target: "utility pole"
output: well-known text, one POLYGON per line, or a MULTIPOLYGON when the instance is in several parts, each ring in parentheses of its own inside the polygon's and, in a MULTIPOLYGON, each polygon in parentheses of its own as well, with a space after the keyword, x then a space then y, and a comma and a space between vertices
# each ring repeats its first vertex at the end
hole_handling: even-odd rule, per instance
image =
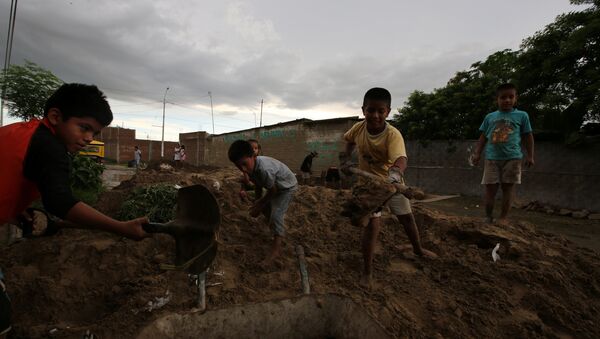
POLYGON ((169 87, 167 87, 164 94, 163 103, 163 107, 162 124, 162 128, 161 147, 161 159, 164 158, 164 136, 165 118, 165 114, 166 98, 167 92, 169 89, 169 87))
MULTIPOLYGON (((14 33, 14 30, 16 18, 16 13, 18 0, 12 0, 11 3, 9 18, 9 23, 4 62, 3 74, 5 78, 7 74, 10 63, 14 33)), ((3 119, 4 111, 3 113, 4 101, 5 90, 6 83, 2 87, 0 98, 0 126, 3 126, 4 122, 3 119)))
POLYGON ((262 120, 263 104, 263 99, 261 99, 261 104, 260 119, 260 123, 259 127, 262 127, 262 120))
POLYGON ((212 125, 212 130, 213 134, 215 134, 214 121, 213 104, 212 99, 212 95, 210 91, 208 93, 210 99, 211 109, 212 125))

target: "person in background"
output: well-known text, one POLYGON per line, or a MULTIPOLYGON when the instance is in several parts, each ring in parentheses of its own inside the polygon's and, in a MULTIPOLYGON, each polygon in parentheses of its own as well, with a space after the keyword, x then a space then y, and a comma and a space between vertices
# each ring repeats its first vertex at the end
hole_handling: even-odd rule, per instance
POLYGON ((174 149, 174 153, 173 158, 175 165, 176 168, 179 168, 180 163, 181 159, 181 148, 180 144, 177 144, 174 149))
POLYGON ((303 184, 309 184, 311 175, 312 175, 312 164, 313 158, 317 157, 319 153, 315 152, 310 152, 304 159, 301 165, 301 170, 302 174, 303 184))
POLYGON ((252 146, 252 148, 254 152, 255 155, 256 153, 256 156, 262 155, 262 148, 258 140, 254 139, 249 139, 247 140, 252 146))
POLYGON ((141 160, 142 153, 138 146, 136 145, 134 148, 134 157, 135 165, 136 169, 139 168, 141 160))
MULTIPOLYGON (((248 191, 254 191, 255 187, 254 183, 252 183, 248 175, 244 172, 241 179, 241 187, 239 195, 242 200, 247 201, 248 199, 248 191)), ((253 139, 246 140, 251 144, 254 153, 258 157, 261 153, 261 146, 257 140, 253 139)))
POLYGON ((187 155, 185 151, 185 146, 182 144, 180 147, 180 156, 181 166, 183 166, 183 162, 185 162, 187 158, 187 155))

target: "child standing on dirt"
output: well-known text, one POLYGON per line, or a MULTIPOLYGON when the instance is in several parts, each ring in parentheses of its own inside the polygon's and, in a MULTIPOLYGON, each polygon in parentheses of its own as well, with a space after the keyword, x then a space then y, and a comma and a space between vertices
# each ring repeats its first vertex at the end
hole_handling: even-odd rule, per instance
POLYGON ((534 165, 534 140, 530 121, 527 113, 514 108, 517 101, 517 89, 512 83, 506 83, 499 86, 496 91, 496 99, 498 106, 498 110, 487 115, 479 129, 481 133, 474 153, 471 159, 473 165, 477 165, 485 147, 485 158, 483 178, 481 184, 485 186, 485 204, 486 222, 494 223, 493 214, 495 199, 498 188, 502 187, 502 207, 498 222, 505 223, 514 195, 514 184, 521 184, 521 167, 523 156, 521 145, 522 140, 526 148, 525 166, 530 167, 534 165))
MULTIPOLYGON (((26 215, 25 211, 33 201, 40 197, 46 210, 52 214, 78 225, 112 232, 136 240, 140 240, 147 236, 141 226, 149 221, 144 217, 124 222, 112 219, 74 197, 69 184, 71 161, 69 154, 75 154, 92 141, 94 136, 112 121, 112 113, 104 95, 96 86, 79 84, 64 84, 46 101, 43 119, 11 124, 0 128, 0 197, 0 225, 7 223, 14 223, 24 228, 33 228, 27 222, 31 223, 32 216, 26 215)), ((10 312, 5 312, 7 299, 3 297, 4 284, 0 283, 0 304, 4 304, 0 313, 0 333, 10 329, 10 312)), ((46 230, 35 229, 33 235, 44 234, 46 230)))
POLYGON ((269 224, 273 233, 273 240, 270 253, 263 263, 269 264, 281 255, 283 237, 285 233, 285 226, 284 221, 286 212, 297 188, 297 180, 293 172, 283 163, 273 158, 264 156, 257 156, 250 142, 243 140, 237 140, 230 147, 228 153, 229 158, 243 173, 247 174, 250 180, 256 184, 255 191, 257 199, 250 210, 250 214, 253 218, 259 216, 261 212, 270 210, 269 216, 269 224), (266 193, 263 197, 263 188, 266 188, 266 193))
MULTIPOLYGON (((353 150, 358 147, 360 169, 384 178, 393 183, 404 183, 404 172, 407 167, 407 156, 404 141, 400 132, 386 121, 391 109, 391 94, 385 88, 372 88, 366 92, 363 102, 362 111, 366 119, 357 123, 343 135, 346 142, 346 158, 350 159, 353 150)), ((421 256, 436 257, 437 255, 421 247, 419 232, 411 209, 410 202, 404 195, 398 193, 387 202, 391 212, 395 214, 402 225, 411 243, 415 254, 421 256)), ((362 245, 364 264, 364 271, 360 282, 365 286, 370 286, 372 281, 372 265, 377 238, 381 227, 381 211, 372 214, 363 234, 362 245)))

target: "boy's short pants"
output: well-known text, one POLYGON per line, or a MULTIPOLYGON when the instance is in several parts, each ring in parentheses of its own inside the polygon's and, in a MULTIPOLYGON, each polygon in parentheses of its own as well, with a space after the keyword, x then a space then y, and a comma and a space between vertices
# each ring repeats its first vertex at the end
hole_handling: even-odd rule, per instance
POLYGON ((294 187, 289 189, 285 190, 278 191, 277 193, 270 202, 271 212, 270 216, 269 221, 273 234, 276 235, 283 236, 285 233, 285 226, 284 222, 285 214, 294 195, 298 187, 294 187))
MULTIPOLYGON (((389 208, 391 213, 395 215, 404 215, 412 213, 411 204, 410 206, 410 201, 407 197, 400 193, 397 193, 391 197, 386 203, 389 208)), ((371 218, 381 217, 382 213, 383 212, 379 211, 372 214, 371 218)), ((405 184, 404 180, 402 180, 401 184, 405 184)))
POLYGON ((522 159, 512 159, 510 160, 485 160, 483 177, 481 184, 487 185, 490 184, 521 184, 521 167, 522 159))

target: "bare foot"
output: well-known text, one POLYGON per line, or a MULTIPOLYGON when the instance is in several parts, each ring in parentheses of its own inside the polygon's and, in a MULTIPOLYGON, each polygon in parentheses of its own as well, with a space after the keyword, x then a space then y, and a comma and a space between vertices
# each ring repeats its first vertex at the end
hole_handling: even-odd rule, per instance
POLYGON ((373 281, 372 276, 372 274, 363 274, 360 279, 359 284, 363 287, 367 289, 371 289, 373 281))
POLYGON ((396 248, 402 252, 407 254, 410 256, 413 254, 422 257, 432 258, 437 258, 438 256, 437 254, 429 250, 421 248, 421 254, 414 252, 411 244, 404 244, 402 245, 397 245, 396 248))
POLYGON ((421 254, 416 254, 422 257, 431 258, 429 259, 434 259, 438 257, 439 256, 435 253, 426 249, 422 249, 421 252, 421 254))
POLYGON ((410 244, 404 244, 402 245, 398 245, 394 246, 400 251, 403 252, 407 251, 412 250, 412 245, 410 244))

